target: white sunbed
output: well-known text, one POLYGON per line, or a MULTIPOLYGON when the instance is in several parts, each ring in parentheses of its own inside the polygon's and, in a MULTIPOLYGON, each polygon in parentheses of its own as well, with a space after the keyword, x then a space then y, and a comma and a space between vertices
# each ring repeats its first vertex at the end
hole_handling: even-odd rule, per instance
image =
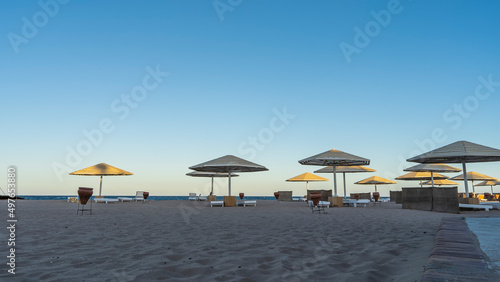
POLYGON ((224 206, 224 202, 222 201, 211 201, 210 203, 210 207, 217 206, 225 207, 224 206))
POLYGON ((189 197, 188 200, 190 200, 197 201, 198 199, 198 197, 196 193, 189 193, 189 197))
POLYGON ((459 203, 459 208, 467 208, 480 209, 484 209, 486 211, 490 211, 488 210, 493 209, 493 206, 491 205, 479 204, 481 205, 469 204, 465 204, 459 203))
POLYGON ((500 202, 495 202, 497 201, 491 202, 491 201, 489 202, 480 202, 480 205, 489 205, 493 207, 493 209, 498 209, 496 210, 500 209, 500 202))
POLYGON ((135 199, 127 197, 126 197, 118 197, 118 199, 117 197, 118 201, 123 202, 131 202, 135 199))
POLYGON ((345 199, 344 198, 343 203, 349 204, 347 205, 352 205, 353 207, 357 207, 358 204, 364 205, 362 206, 365 207, 370 203, 370 200, 368 199, 362 199, 358 200, 354 199, 345 199))
POLYGON ((256 206, 257 202, 258 201, 253 200, 249 200, 247 201, 243 201, 243 205, 244 207, 249 206, 256 206))
POLYGON ((201 193, 198 197, 198 200, 201 201, 207 201, 208 200, 208 196, 201 196, 201 193))
POLYGON ((110 202, 112 203, 114 202, 118 202, 118 199, 110 198, 95 198, 94 200, 96 203, 103 202, 107 204, 110 202))

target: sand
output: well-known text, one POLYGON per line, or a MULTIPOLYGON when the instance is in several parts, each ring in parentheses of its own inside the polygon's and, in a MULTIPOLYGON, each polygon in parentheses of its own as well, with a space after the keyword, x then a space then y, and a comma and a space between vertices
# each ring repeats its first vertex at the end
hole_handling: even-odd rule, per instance
MULTIPOLYGON (((152 201, 148 203, 131 203, 93 204, 93 214, 76 215, 77 204, 63 201, 18 201, 16 233, 16 275, 7 274, 7 247, 8 229, 0 228, 3 258, 0 280, 14 277, 21 281, 144 281, 152 280, 193 281, 419 281, 431 249, 442 217, 464 216, 464 214, 450 214, 400 209, 401 205, 386 202, 380 206, 337 208, 327 209, 328 214, 312 214, 306 203, 292 202, 258 201, 258 207, 209 208, 207 202, 169 201, 152 201)), ((500 211, 470 212, 465 216, 500 216, 500 211)), ((6 201, 0 201, 0 209, 7 213, 6 201)))

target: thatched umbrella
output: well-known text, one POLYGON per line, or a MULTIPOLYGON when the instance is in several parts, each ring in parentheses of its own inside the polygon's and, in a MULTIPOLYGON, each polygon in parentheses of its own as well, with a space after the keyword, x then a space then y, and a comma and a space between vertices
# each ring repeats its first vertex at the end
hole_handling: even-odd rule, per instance
POLYGON ((474 186, 489 186, 491 187, 491 191, 492 195, 494 193, 493 190, 493 186, 500 185, 500 182, 495 181, 491 181, 491 180, 489 181, 484 181, 477 184, 474 186))
POLYGON ((462 180, 466 181, 470 180, 472 183, 473 189, 473 193, 475 193, 474 182, 475 181, 498 181, 498 179, 479 173, 471 171, 469 172, 466 173, 468 174, 462 174, 448 179, 453 180, 462 180))
POLYGON ((291 182, 306 182, 306 190, 308 190, 308 182, 323 181, 328 181, 330 180, 313 174, 311 173, 307 173, 307 172, 302 174, 286 180, 286 181, 291 182))
POLYGON ((371 177, 370 177, 354 183, 354 184, 367 185, 374 185, 375 187, 375 192, 377 192, 377 185, 394 184, 398 183, 397 182, 390 180, 377 176, 373 176, 371 177))
MULTIPOLYGON (((348 197, 347 196, 346 191, 346 181, 345 174, 348 173, 372 172, 374 172, 377 170, 362 166, 357 165, 359 166, 338 166, 335 168, 336 172, 340 172, 343 173, 344 194, 344 198, 348 197)), ((333 173, 334 168, 332 167, 334 166, 329 166, 315 171, 315 173, 333 173)))
POLYGON ((227 155, 216 159, 214 159, 188 168, 197 171, 211 172, 228 173, 228 188, 229 196, 231 196, 231 179, 232 173, 237 172, 250 172, 265 171, 269 170, 265 167, 243 159, 231 155, 227 155))
MULTIPOLYGON (((185 174, 192 177, 210 177, 211 179, 211 190, 210 195, 213 195, 214 179, 214 178, 218 178, 225 177, 225 178, 229 177, 229 174, 227 173, 223 173, 205 172, 193 171, 185 174)), ((240 175, 235 174, 232 174, 231 177, 237 177, 240 175)))
MULTIPOLYGON (((466 163, 500 161, 500 150, 466 141, 458 141, 453 143, 406 160, 408 161, 422 163, 461 163, 465 174, 467 173, 466 167, 466 163)), ((468 190, 467 177, 464 178, 465 191, 468 195, 468 190)))
POLYGON ((103 176, 120 176, 133 175, 133 173, 120 169, 104 163, 99 163, 99 164, 89 167, 70 173, 69 172, 70 175, 93 176, 100 176, 100 183, 99 196, 101 196, 102 186, 102 182, 103 176))
POLYGON ((435 180, 433 179, 439 180, 444 179, 448 179, 449 177, 437 173, 433 174, 430 172, 411 172, 395 178, 397 180, 419 180, 420 182, 421 188, 422 186, 422 180, 435 180))
POLYGON ((370 160, 334 149, 321 153, 299 161, 300 164, 305 165, 328 166, 333 166, 334 186, 334 196, 337 196, 336 169, 339 166, 370 165, 370 160))
POLYGON ((433 173, 436 172, 446 173, 449 172, 458 172, 462 171, 462 170, 449 165, 437 163, 438 164, 420 164, 404 169, 404 171, 419 172, 430 172, 431 176, 431 182, 433 188, 434 186, 434 180, 433 173))
POLYGON ((437 180, 433 181, 433 184, 431 181, 427 181, 422 184, 424 185, 436 185, 440 186, 445 185, 458 185, 458 183, 447 179, 442 179, 444 180, 437 180))

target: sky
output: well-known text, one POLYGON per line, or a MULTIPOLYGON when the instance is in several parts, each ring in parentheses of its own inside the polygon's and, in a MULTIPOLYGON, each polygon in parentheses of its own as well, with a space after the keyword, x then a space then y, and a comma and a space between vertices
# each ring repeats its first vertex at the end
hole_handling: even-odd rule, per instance
MULTIPOLYGON (((357 181, 375 175, 391 179, 403 174, 402 169, 416 164, 405 162, 408 158, 457 141, 464 140, 500 149, 500 132, 498 128, 500 96, 500 27, 497 14, 499 1, 338 1, 256 0, 174 1, 94 1, 43 0, 39 1, 1 1, 0 6, 0 62, 0 112, 2 139, 0 151, 0 187, 6 192, 8 167, 17 167, 18 195, 75 195, 78 187, 99 187, 99 177, 72 176, 68 173, 103 162, 131 172, 133 176, 104 177, 102 195, 134 195, 137 190, 149 191, 152 196, 168 195, 209 194, 210 180, 185 176, 191 166, 226 155, 234 155, 267 167, 267 172, 243 173, 232 181, 232 194, 271 196, 274 191, 291 190, 296 195, 305 195, 305 183, 289 183, 284 180, 306 172, 312 172, 322 167, 300 165, 297 161, 333 148, 372 160, 369 166, 377 172, 347 175, 348 192, 371 192, 373 187, 353 185, 357 181)), ((500 162, 468 164, 468 170, 500 178, 500 162)), ((418 182, 401 181, 394 185, 378 186, 382 196, 400 188, 417 186, 418 182)), ((217 180, 214 194, 227 196, 227 180, 217 180)), ((332 181, 310 183, 310 189, 332 189, 332 181)), ((338 182, 340 195, 342 182, 340 176, 338 182)), ((488 192, 488 186, 477 191, 488 192)))

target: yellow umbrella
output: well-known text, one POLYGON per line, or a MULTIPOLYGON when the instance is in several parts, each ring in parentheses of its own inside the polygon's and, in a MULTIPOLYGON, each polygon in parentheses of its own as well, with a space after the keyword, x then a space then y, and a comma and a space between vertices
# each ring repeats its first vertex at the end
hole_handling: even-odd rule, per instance
POLYGON ((89 167, 70 173, 69 172, 70 175, 93 176, 100 176, 100 185, 99 196, 101 196, 102 186, 102 177, 105 176, 131 175, 133 175, 133 173, 120 169, 104 163, 102 163, 89 167))
POLYGON ((346 179, 345 174, 348 173, 370 172, 374 172, 377 170, 362 166, 337 166, 334 170, 334 166, 329 166, 315 171, 313 172, 318 173, 331 173, 336 172, 343 173, 344 194, 344 198, 346 198, 346 179))
POLYGON ((391 184, 396 184, 397 182, 390 180, 377 176, 373 176, 357 182, 353 183, 355 184, 368 185, 375 185, 375 193, 376 191, 377 193, 377 187, 376 185, 391 184))
POLYGON ((490 186, 491 188, 491 192, 493 195, 493 186, 500 185, 500 182, 495 181, 491 181, 491 180, 489 181, 484 181, 475 185, 476 186, 490 186))
POLYGON ((399 180, 420 180, 421 187, 423 185, 421 180, 435 180, 448 179, 448 176, 442 175, 437 173, 429 172, 412 172, 405 174, 394 179, 399 180))
MULTIPOLYGON (((446 185, 458 185, 458 183, 450 180, 444 179, 440 180, 434 180, 434 185, 439 185, 437 186, 446 185)), ((427 181, 422 184, 424 185, 432 185, 432 181, 427 181)))
MULTIPOLYGON (((498 179, 479 173, 472 171, 466 173, 466 180, 471 180, 472 182, 473 189, 473 193, 475 193, 474 185, 474 181, 498 181, 498 179)), ((452 180, 464 180, 465 182, 464 175, 465 174, 463 174, 456 176, 448 179, 452 180)))
POLYGON ((311 173, 306 173, 302 174, 286 180, 286 181, 293 182, 306 182, 306 188, 308 191, 308 182, 311 181, 329 181, 329 179, 324 178, 311 173))

